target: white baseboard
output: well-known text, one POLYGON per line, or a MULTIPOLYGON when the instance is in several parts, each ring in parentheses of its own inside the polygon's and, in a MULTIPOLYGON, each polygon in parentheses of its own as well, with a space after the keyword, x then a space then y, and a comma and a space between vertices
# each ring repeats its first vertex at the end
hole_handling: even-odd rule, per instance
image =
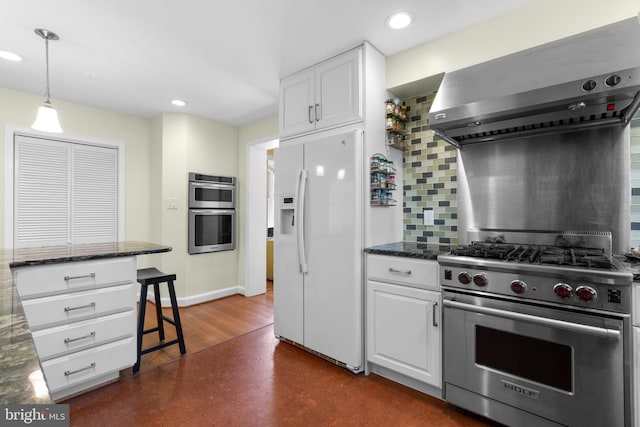
MULTIPOLYGON (((233 295, 238 294, 244 295, 245 289, 243 286, 236 286, 185 297, 177 297, 177 302, 179 307, 185 307, 211 301, 233 295)), ((161 303, 163 307, 170 307, 171 303, 169 297, 161 297, 161 303)), ((149 287, 147 298, 150 302, 155 302, 155 299, 152 287, 149 287)), ((139 301, 139 292, 137 298, 139 301)))

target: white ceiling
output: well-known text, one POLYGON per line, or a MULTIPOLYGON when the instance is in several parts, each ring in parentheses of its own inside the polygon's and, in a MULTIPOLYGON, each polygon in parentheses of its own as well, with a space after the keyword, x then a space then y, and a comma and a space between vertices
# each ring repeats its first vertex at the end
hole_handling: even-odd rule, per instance
POLYGON ((9 50, 22 56, 24 61, 16 63, 0 59, 0 86, 43 95, 45 90, 44 57, 44 41, 33 32, 36 27, 56 32, 61 40, 50 42, 51 101, 64 100, 144 117, 152 117, 162 112, 181 111, 235 125, 240 125, 277 113, 279 78, 368 40, 385 55, 390 55, 529 3, 531 0, 182 0, 0 0, 0 50, 9 50), (415 24, 404 30, 390 30, 384 24, 387 16, 398 10, 410 10, 415 16, 415 24), (182 108, 172 106, 169 101, 176 98, 183 99, 189 104, 182 108))

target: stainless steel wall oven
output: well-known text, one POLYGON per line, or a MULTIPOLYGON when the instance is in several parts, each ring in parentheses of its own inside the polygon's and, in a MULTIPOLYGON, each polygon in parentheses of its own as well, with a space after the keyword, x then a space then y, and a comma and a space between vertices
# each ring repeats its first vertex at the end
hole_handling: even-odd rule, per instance
POLYGON ((189 208, 208 209, 235 209, 235 177, 229 177, 206 175, 191 172, 189 175, 189 208))
POLYGON ((235 249, 236 229, 235 190, 235 178, 189 173, 189 182, 188 247, 189 254, 195 254, 235 249))

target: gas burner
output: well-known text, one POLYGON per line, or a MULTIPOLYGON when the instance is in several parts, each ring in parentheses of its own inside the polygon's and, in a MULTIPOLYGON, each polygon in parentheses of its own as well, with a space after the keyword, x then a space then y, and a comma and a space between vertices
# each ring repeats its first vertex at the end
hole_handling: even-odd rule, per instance
POLYGON ((614 266, 603 248, 590 248, 528 245, 517 245, 505 243, 489 242, 472 242, 469 246, 454 248, 450 255, 500 260, 508 262, 580 267, 590 269, 612 270, 614 266))
POLYGON ((604 255, 604 249, 578 248, 558 248, 552 247, 550 248, 544 248, 539 258, 539 263, 544 264, 551 264, 575 266, 579 266, 584 268, 607 269, 612 269, 612 264, 609 258, 604 255))
POLYGON ((501 243, 479 242, 473 242, 472 244, 466 247, 460 247, 452 251, 453 255, 463 256, 478 257, 496 259, 505 259, 509 253, 516 249, 513 245, 501 243))

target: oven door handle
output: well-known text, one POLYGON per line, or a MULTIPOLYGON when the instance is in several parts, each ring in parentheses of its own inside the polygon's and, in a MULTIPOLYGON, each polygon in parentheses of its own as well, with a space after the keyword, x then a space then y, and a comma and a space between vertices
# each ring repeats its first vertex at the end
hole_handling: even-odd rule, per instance
POLYGON ((570 331, 607 339, 619 342, 621 333, 616 329, 610 329, 586 325, 559 320, 546 318, 515 312, 506 311, 488 307, 478 306, 451 300, 444 300, 442 304, 446 307, 456 308, 461 310, 500 317, 518 321, 522 321, 539 325, 562 329, 570 331))
POLYGON ((208 183, 194 182, 190 182, 191 186, 194 187, 208 188, 225 189, 231 190, 234 189, 235 185, 231 184, 219 183, 208 183))

